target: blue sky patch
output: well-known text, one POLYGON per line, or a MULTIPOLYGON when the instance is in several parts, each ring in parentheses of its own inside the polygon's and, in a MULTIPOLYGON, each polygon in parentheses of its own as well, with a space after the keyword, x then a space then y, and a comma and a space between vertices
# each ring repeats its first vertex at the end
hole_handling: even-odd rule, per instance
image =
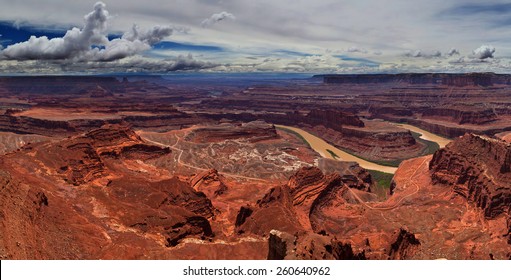
POLYGON ((481 19, 489 25, 487 26, 496 27, 509 27, 511 24, 511 3, 503 3, 493 4, 469 4, 459 5, 446 10, 438 14, 438 18, 447 18, 462 19, 466 20, 468 16, 469 17, 474 18, 481 19))
POLYGON ((22 26, 19 29, 15 27, 13 22, 0 21, 0 34, 2 35, 1 39, 4 43, 4 46, 26 41, 33 35, 37 37, 46 36, 50 39, 64 36, 66 30, 59 31, 57 30, 46 31, 40 30, 34 28, 22 26))
POLYGON ((222 48, 217 46, 207 45, 200 45, 181 43, 174 42, 168 41, 162 41, 162 42, 155 44, 153 47, 154 50, 165 50, 184 51, 207 52, 223 52, 226 51, 222 48))
POLYGON ((488 14, 504 14, 511 13, 511 3, 501 3, 499 4, 470 4, 462 5, 449 9, 443 13, 446 15, 465 15, 488 14))
POLYGON ((334 57, 340 58, 341 59, 345 61, 351 61, 358 62, 360 66, 377 67, 381 64, 380 63, 375 61, 363 58, 352 57, 345 55, 335 55, 334 57))
POLYGON ((281 50, 276 50, 274 53, 277 55, 297 56, 302 57, 308 56, 312 56, 312 54, 305 53, 301 52, 287 50, 283 50, 283 49, 281 50))
MULTIPOLYGON (((63 37, 70 28, 66 27, 60 28, 49 28, 35 27, 27 25, 21 25, 18 30, 13 21, 0 21, 0 36, 0 41, 4 47, 14 44, 27 41, 31 36, 41 37, 44 36, 48 37, 50 39, 61 37, 63 37)), ((120 38, 121 36, 117 34, 109 34, 107 39, 111 40, 116 38, 120 38)))

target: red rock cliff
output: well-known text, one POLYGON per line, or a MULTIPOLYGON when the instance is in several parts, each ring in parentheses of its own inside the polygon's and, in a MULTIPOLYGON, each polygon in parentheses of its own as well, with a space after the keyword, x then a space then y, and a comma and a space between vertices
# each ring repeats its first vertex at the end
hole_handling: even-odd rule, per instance
POLYGON ((501 215, 509 215, 511 211, 511 145, 501 140, 472 134, 467 134, 452 142, 444 148, 435 153, 430 163, 431 176, 434 183, 444 184, 450 186, 455 193, 465 198, 466 200, 482 209, 486 218, 490 219, 495 218, 501 215))
POLYGON ((346 125, 360 127, 364 127, 364 122, 362 121, 356 116, 352 114, 340 111, 334 110, 318 110, 316 109, 311 111, 306 117, 304 122, 305 122, 311 125, 322 125, 340 131, 343 125, 346 125))

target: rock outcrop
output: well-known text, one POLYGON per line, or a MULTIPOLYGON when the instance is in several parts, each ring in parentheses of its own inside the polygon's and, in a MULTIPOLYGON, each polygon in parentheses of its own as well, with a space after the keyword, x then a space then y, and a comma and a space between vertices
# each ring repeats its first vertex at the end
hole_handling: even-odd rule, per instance
POLYGON ((407 130, 387 131, 379 131, 367 129, 361 129, 354 127, 343 127, 340 132, 323 126, 318 126, 307 129, 316 135, 321 135, 323 139, 337 146, 350 151, 355 154, 368 159, 382 161, 392 161, 407 158, 414 155, 419 155, 424 148, 423 144, 417 142, 411 133, 407 130))
POLYGON ((218 212, 204 193, 193 189, 186 178, 172 176, 151 163, 160 160, 169 160, 170 149, 147 144, 130 129, 124 126, 110 125, 58 141, 28 144, 19 151, 2 156, 0 160, 0 215, 10 224, 0 223, 0 258, 42 258, 100 259, 107 258, 145 258, 156 253, 161 257, 171 257, 161 252, 160 246, 174 247, 186 239, 196 239, 206 242, 215 237, 210 222, 218 212))
POLYGON ((203 240, 214 236, 212 231, 211 226, 207 219, 201 216, 194 217, 188 217, 185 221, 173 225, 170 230, 165 233, 166 237, 167 235, 166 242, 167 240, 166 246, 171 247, 178 245, 180 240, 186 237, 193 236, 199 236, 203 240))
POLYGON ((270 189, 264 196, 264 197, 257 201, 252 214, 247 217, 241 218, 249 213, 244 214, 241 212, 248 212, 243 207, 238 214, 240 224, 244 219, 244 223, 238 226, 237 233, 251 233, 262 236, 267 236, 271 230, 275 229, 293 234, 304 230, 298 219, 297 214, 293 206, 293 199, 287 186, 281 186, 270 189))
POLYGON ((223 181, 222 177, 217 170, 213 169, 209 169, 201 172, 191 179, 190 186, 195 190, 204 192, 208 197, 213 197, 224 194, 228 190, 227 187, 223 181))
POLYGON ((46 145, 38 144, 28 145, 23 148, 26 150, 36 150, 47 164, 47 166, 55 170, 64 177, 64 180, 74 185, 79 185, 90 182, 104 177, 108 175, 105 164, 105 158, 117 158, 121 157, 129 159, 146 160, 163 156, 171 153, 170 149, 144 143, 131 129, 124 126, 118 125, 107 125, 100 128, 81 135, 68 138, 61 141, 56 145, 46 145))
POLYGON ((311 125, 322 125, 326 127, 331 128, 335 130, 341 130, 343 126, 346 126, 364 127, 364 122, 362 121, 355 115, 337 110, 324 110, 314 109, 309 112, 305 118, 304 122, 311 125))
POLYGON ((322 174, 321 170, 316 167, 304 167, 298 171, 295 175, 291 177, 288 183, 290 187, 293 198, 293 204, 297 206, 305 204, 310 208, 313 203, 317 203, 317 197, 325 191, 325 190, 343 185, 342 179, 340 175, 336 173, 326 176, 322 174))
POLYGON ((210 218, 214 216, 214 209, 210 199, 202 192, 197 192, 186 183, 175 177, 173 178, 152 183, 152 187, 156 189, 161 189, 166 194, 166 198, 160 203, 160 206, 164 205, 179 206, 201 217, 210 218))
POLYGON ((397 117, 404 117, 404 116, 408 117, 413 116, 414 112, 410 109, 404 107, 396 106, 389 106, 379 107, 375 106, 368 109, 368 112, 371 113, 371 117, 374 118, 380 118, 389 115, 397 117))
POLYGON ((266 235, 273 229, 293 234, 308 229, 318 232, 322 231, 319 220, 320 213, 324 208, 341 203, 345 203, 347 199, 351 199, 350 195, 344 196, 350 187, 357 189, 365 189, 368 185, 358 178, 354 180, 351 176, 343 176, 338 173, 333 173, 325 176, 318 167, 303 167, 296 172, 288 181, 287 185, 273 188, 261 199, 257 201, 256 206, 245 206, 240 209, 237 216, 236 222, 239 233, 249 232, 260 235, 266 235), (266 219, 271 214, 272 220, 266 219))
POLYGON ((88 89, 84 89, 79 93, 89 95, 89 97, 94 98, 99 98, 112 97, 113 95, 113 93, 109 90, 104 88, 99 85, 94 86, 88 89))
POLYGON ((239 211, 236 218, 235 225, 237 227, 238 227, 245 223, 246 219, 251 216, 254 210, 249 206, 242 206, 239 211))
POLYGON ((364 251, 358 252, 354 252, 350 243, 344 243, 333 238, 316 234, 298 234, 294 235, 276 230, 272 230, 268 241, 269 245, 268 255, 267 259, 272 260, 362 260, 366 259, 364 251))
POLYGON ((421 84, 440 84, 459 87, 470 86, 481 86, 485 87, 493 85, 495 83, 506 83, 510 79, 510 75, 490 73, 471 73, 461 74, 439 73, 407 73, 403 74, 394 74, 344 75, 319 75, 316 77, 323 77, 325 83, 340 84, 344 84, 348 83, 355 84, 380 83, 398 83, 421 84))
POLYGON ((251 122, 238 124, 224 123, 219 125, 196 129, 195 131, 188 136, 188 140, 193 142, 200 143, 220 142, 227 140, 237 140, 239 139, 254 142, 279 138, 274 125, 266 123, 263 121, 253 121, 251 122))
POLYGON ((16 76, 14 77, 2 77, 0 83, 3 82, 4 85, 10 92, 20 94, 44 94, 67 93, 71 92, 85 94, 94 91, 101 87, 101 91, 113 92, 122 92, 123 85, 118 81, 116 77, 81 76, 16 76))
POLYGON ((450 86, 455 86, 459 87, 468 86, 481 86, 486 87, 491 86, 495 83, 501 82, 500 77, 507 78, 506 75, 499 75, 492 73, 470 73, 466 74, 460 74, 442 75, 442 84, 450 86))
POLYGON ((339 173, 341 176, 341 180, 351 188, 357 189, 368 192, 371 192, 371 188, 374 182, 369 172, 365 169, 361 167, 358 163, 354 162, 350 162, 334 160, 326 158, 322 158, 318 160, 318 167, 324 174, 339 173))
POLYGON ((20 117, 8 115, 0 115, 0 131, 5 131, 23 134, 36 134, 46 136, 51 136, 60 135, 67 136, 72 134, 76 132, 76 128, 71 125, 67 122, 63 121, 58 121, 38 119, 29 117, 20 117))
POLYGON ((291 194, 293 198, 293 204, 296 205, 304 203, 306 199, 307 200, 314 199, 321 192, 324 187, 323 185, 326 181, 325 177, 321 170, 316 167, 304 167, 297 171, 289 180, 288 185, 290 188, 291 194))
POLYGON ((418 250, 421 244, 419 240, 415 236, 414 234, 405 229, 401 228, 396 235, 395 240, 391 245, 389 251, 389 258, 395 260, 410 259, 418 250))
POLYGON ((102 127, 91 131, 86 133, 83 137, 83 139, 89 139, 94 142, 94 146, 98 148, 108 146, 113 146, 128 142, 142 142, 141 138, 132 130, 129 127, 120 125, 106 125, 102 127))
POLYGON ((471 129, 459 127, 455 127, 444 124, 445 125, 429 122, 424 120, 416 119, 405 120, 412 125, 416 126, 432 133, 440 135, 449 138, 453 138, 457 137, 462 136, 467 133, 475 133, 475 131, 471 129))
POLYGON ((449 108, 431 108, 423 111, 422 116, 426 118, 434 118, 445 119, 451 122, 462 124, 472 124, 481 125, 492 122, 496 121, 498 117, 495 112, 491 109, 486 109, 482 108, 478 110, 463 109, 449 108))
POLYGON ((434 183, 447 185, 452 188, 453 192, 482 209, 486 218, 491 219, 498 217, 500 215, 511 215, 511 145, 501 140, 493 138, 471 134, 467 134, 452 142, 444 148, 435 153, 430 163, 431 177, 434 183))

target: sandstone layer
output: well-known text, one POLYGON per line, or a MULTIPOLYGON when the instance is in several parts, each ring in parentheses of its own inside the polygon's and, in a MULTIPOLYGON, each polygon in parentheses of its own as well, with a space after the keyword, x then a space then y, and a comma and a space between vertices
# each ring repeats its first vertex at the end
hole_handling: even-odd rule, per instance
MULTIPOLYGON (((511 226, 511 188, 509 184, 511 181, 511 148, 510 144, 501 140, 472 134, 467 134, 437 152, 433 157, 430 166, 433 182, 449 186, 454 193, 462 197, 474 205, 482 209, 486 218, 492 219, 502 216, 506 216, 511 226)), ((511 236, 508 241, 511 242, 511 236)))

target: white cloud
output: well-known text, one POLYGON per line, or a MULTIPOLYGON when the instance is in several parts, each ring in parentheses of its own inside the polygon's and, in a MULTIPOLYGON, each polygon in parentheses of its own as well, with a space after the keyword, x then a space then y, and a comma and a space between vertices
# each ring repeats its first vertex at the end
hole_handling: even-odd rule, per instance
POLYGON ((355 53, 357 52, 360 53, 368 53, 368 51, 366 49, 355 46, 353 46, 347 49, 349 50, 346 51, 355 53))
POLYGON ((137 41, 145 42, 150 45, 153 45, 161 41, 166 37, 170 36, 173 32, 173 28, 166 26, 156 26, 151 29, 147 30, 144 32, 140 32, 137 25, 133 25, 132 30, 123 34, 122 38, 132 42, 137 41))
MULTIPOLYGON (((488 23, 491 19, 488 15, 478 14, 468 17, 438 17, 441 12, 463 5, 459 0, 408 1, 404 0, 387 1, 375 0, 343 1, 334 0, 299 1, 293 0, 216 0, 160 0, 142 1, 108 0, 108 8, 112 13, 105 32, 118 34, 131 29, 134 21, 140 26, 135 37, 133 30, 126 33, 123 38, 111 40, 100 48, 92 50, 89 44, 86 50, 42 37, 24 50, 19 45, 17 57, 12 54, 11 59, 25 59, 43 57, 77 61, 82 65, 87 61, 109 61, 110 66, 116 60, 124 60, 142 54, 149 56, 153 53, 147 51, 153 42, 159 40, 158 34, 150 32, 156 24, 167 25, 171 23, 192 28, 187 34, 179 33, 175 26, 171 25, 173 41, 188 44, 218 46, 225 50, 223 53, 211 52, 204 59, 228 65, 224 69, 244 69, 250 71, 250 63, 243 58, 249 56, 261 57, 261 61, 273 55, 274 62, 279 54, 273 54, 273 50, 289 50, 314 55, 324 54, 328 50, 341 50, 345 54, 349 48, 363 50, 358 46, 363 46, 367 53, 360 52, 361 56, 370 60, 377 60, 382 63, 380 68, 372 67, 370 71, 386 71, 395 67, 404 71, 427 69, 443 69, 435 64, 448 65, 450 60, 465 55, 465 63, 480 57, 485 57, 484 52, 471 53, 482 42, 490 42, 499 48, 498 57, 511 57, 511 48, 506 48, 511 42, 508 28, 498 28, 488 23), (204 22, 204 26, 215 27, 218 21, 233 20, 226 13, 236 17, 236 24, 220 24, 222 28, 199 28, 203 19, 210 15, 204 22), (45 46, 50 49, 58 44, 60 51, 46 52, 45 46), (448 49, 455 45, 460 55, 448 49), (411 50, 408 56, 402 57, 405 50, 411 50), (440 57, 434 50, 443 50, 440 57)), ((43 32, 52 28, 60 30, 72 26, 81 27, 77 30, 83 33, 82 16, 92 5, 87 1, 54 0, 50 1, 30 0, 18 1, 0 0, 0 18, 5 21, 14 22, 23 29, 29 26, 43 32)), ((495 60, 486 58, 486 63, 474 63, 465 69, 460 67, 460 71, 484 70, 495 65, 488 62, 495 60)), ((285 69, 284 61, 275 62, 275 69, 285 69)), ((176 58, 174 51, 168 49, 165 58, 176 58)), ((0 50, 0 60, 4 52, 2 63, 6 63, 4 50, 0 50)), ((480 5, 490 5, 497 0, 492 0, 480 5)), ((347 66, 342 71, 358 70, 347 66)), ((200 58, 199 53, 194 51, 194 58, 200 58)), ((2 41, 4 47, 8 47, 8 41, 2 41)), ((312 62, 306 68, 311 69, 312 62)))
POLYGON ((489 45, 483 45, 473 51, 473 55, 477 58, 483 60, 489 58, 493 58, 493 54, 494 54, 496 50, 493 46, 489 45))
POLYGON ((201 26, 205 28, 213 25, 216 24, 216 23, 226 19, 235 20, 236 18, 234 15, 225 11, 223 11, 223 12, 211 15, 210 17, 206 19, 201 22, 201 26))
POLYGON ((452 59, 448 61, 448 63, 454 65, 459 64, 463 64, 470 63, 470 61, 465 58, 467 57, 462 56, 461 57, 455 58, 452 59))
POLYGON ((436 50, 431 53, 431 57, 437 58, 442 56, 442 53, 438 50, 436 50))
POLYGON ((180 55, 172 59, 167 59, 163 60, 150 58, 136 55, 112 61, 80 61, 58 60, 46 60, 42 61, 30 60, 8 60, 0 63, 0 73, 14 73, 37 74, 43 73, 47 74, 68 73, 82 73, 86 71, 89 73, 111 73, 128 72, 163 73, 171 71, 205 70, 220 66, 218 64, 197 60, 190 54, 188 55, 180 55))
POLYGON ((84 25, 82 29, 75 27, 67 31, 63 37, 50 39, 46 36, 38 37, 33 36, 27 41, 8 46, 0 53, 4 58, 16 60, 34 60, 38 59, 47 60, 61 60, 66 59, 96 61, 108 61, 115 60, 131 56, 150 49, 152 45, 171 35, 174 30, 170 27, 165 27, 157 26, 144 32, 139 31, 137 26, 133 26, 132 30, 126 33, 120 38, 109 40, 107 37, 107 24, 109 17, 109 13, 106 9, 106 5, 101 2, 97 2, 94 6, 94 10, 84 17, 84 25))
POLYGON ((422 57, 423 55, 421 50, 417 50, 413 51, 410 50, 406 51, 404 55, 407 57, 413 57, 417 58, 418 57, 422 57))
POLYGON ((104 3, 99 2, 94 5, 94 10, 85 16, 85 23, 83 29, 74 28, 67 31, 63 38, 59 38, 49 39, 45 36, 39 37, 31 36, 28 41, 8 46, 2 53, 5 58, 12 59, 65 59, 77 56, 89 50, 92 45, 105 45, 108 41, 105 35, 106 23, 109 15, 104 3))
POLYGON ((448 51, 447 55, 450 56, 448 57, 456 55, 460 55, 459 49, 458 51, 456 48, 452 48, 448 51))
POLYGON ((426 59, 433 58, 438 58, 442 57, 442 53, 438 50, 436 50, 429 52, 424 52, 421 50, 417 50, 413 51, 409 50, 410 51, 406 51, 404 55, 407 57, 418 58, 428 58, 426 59))

